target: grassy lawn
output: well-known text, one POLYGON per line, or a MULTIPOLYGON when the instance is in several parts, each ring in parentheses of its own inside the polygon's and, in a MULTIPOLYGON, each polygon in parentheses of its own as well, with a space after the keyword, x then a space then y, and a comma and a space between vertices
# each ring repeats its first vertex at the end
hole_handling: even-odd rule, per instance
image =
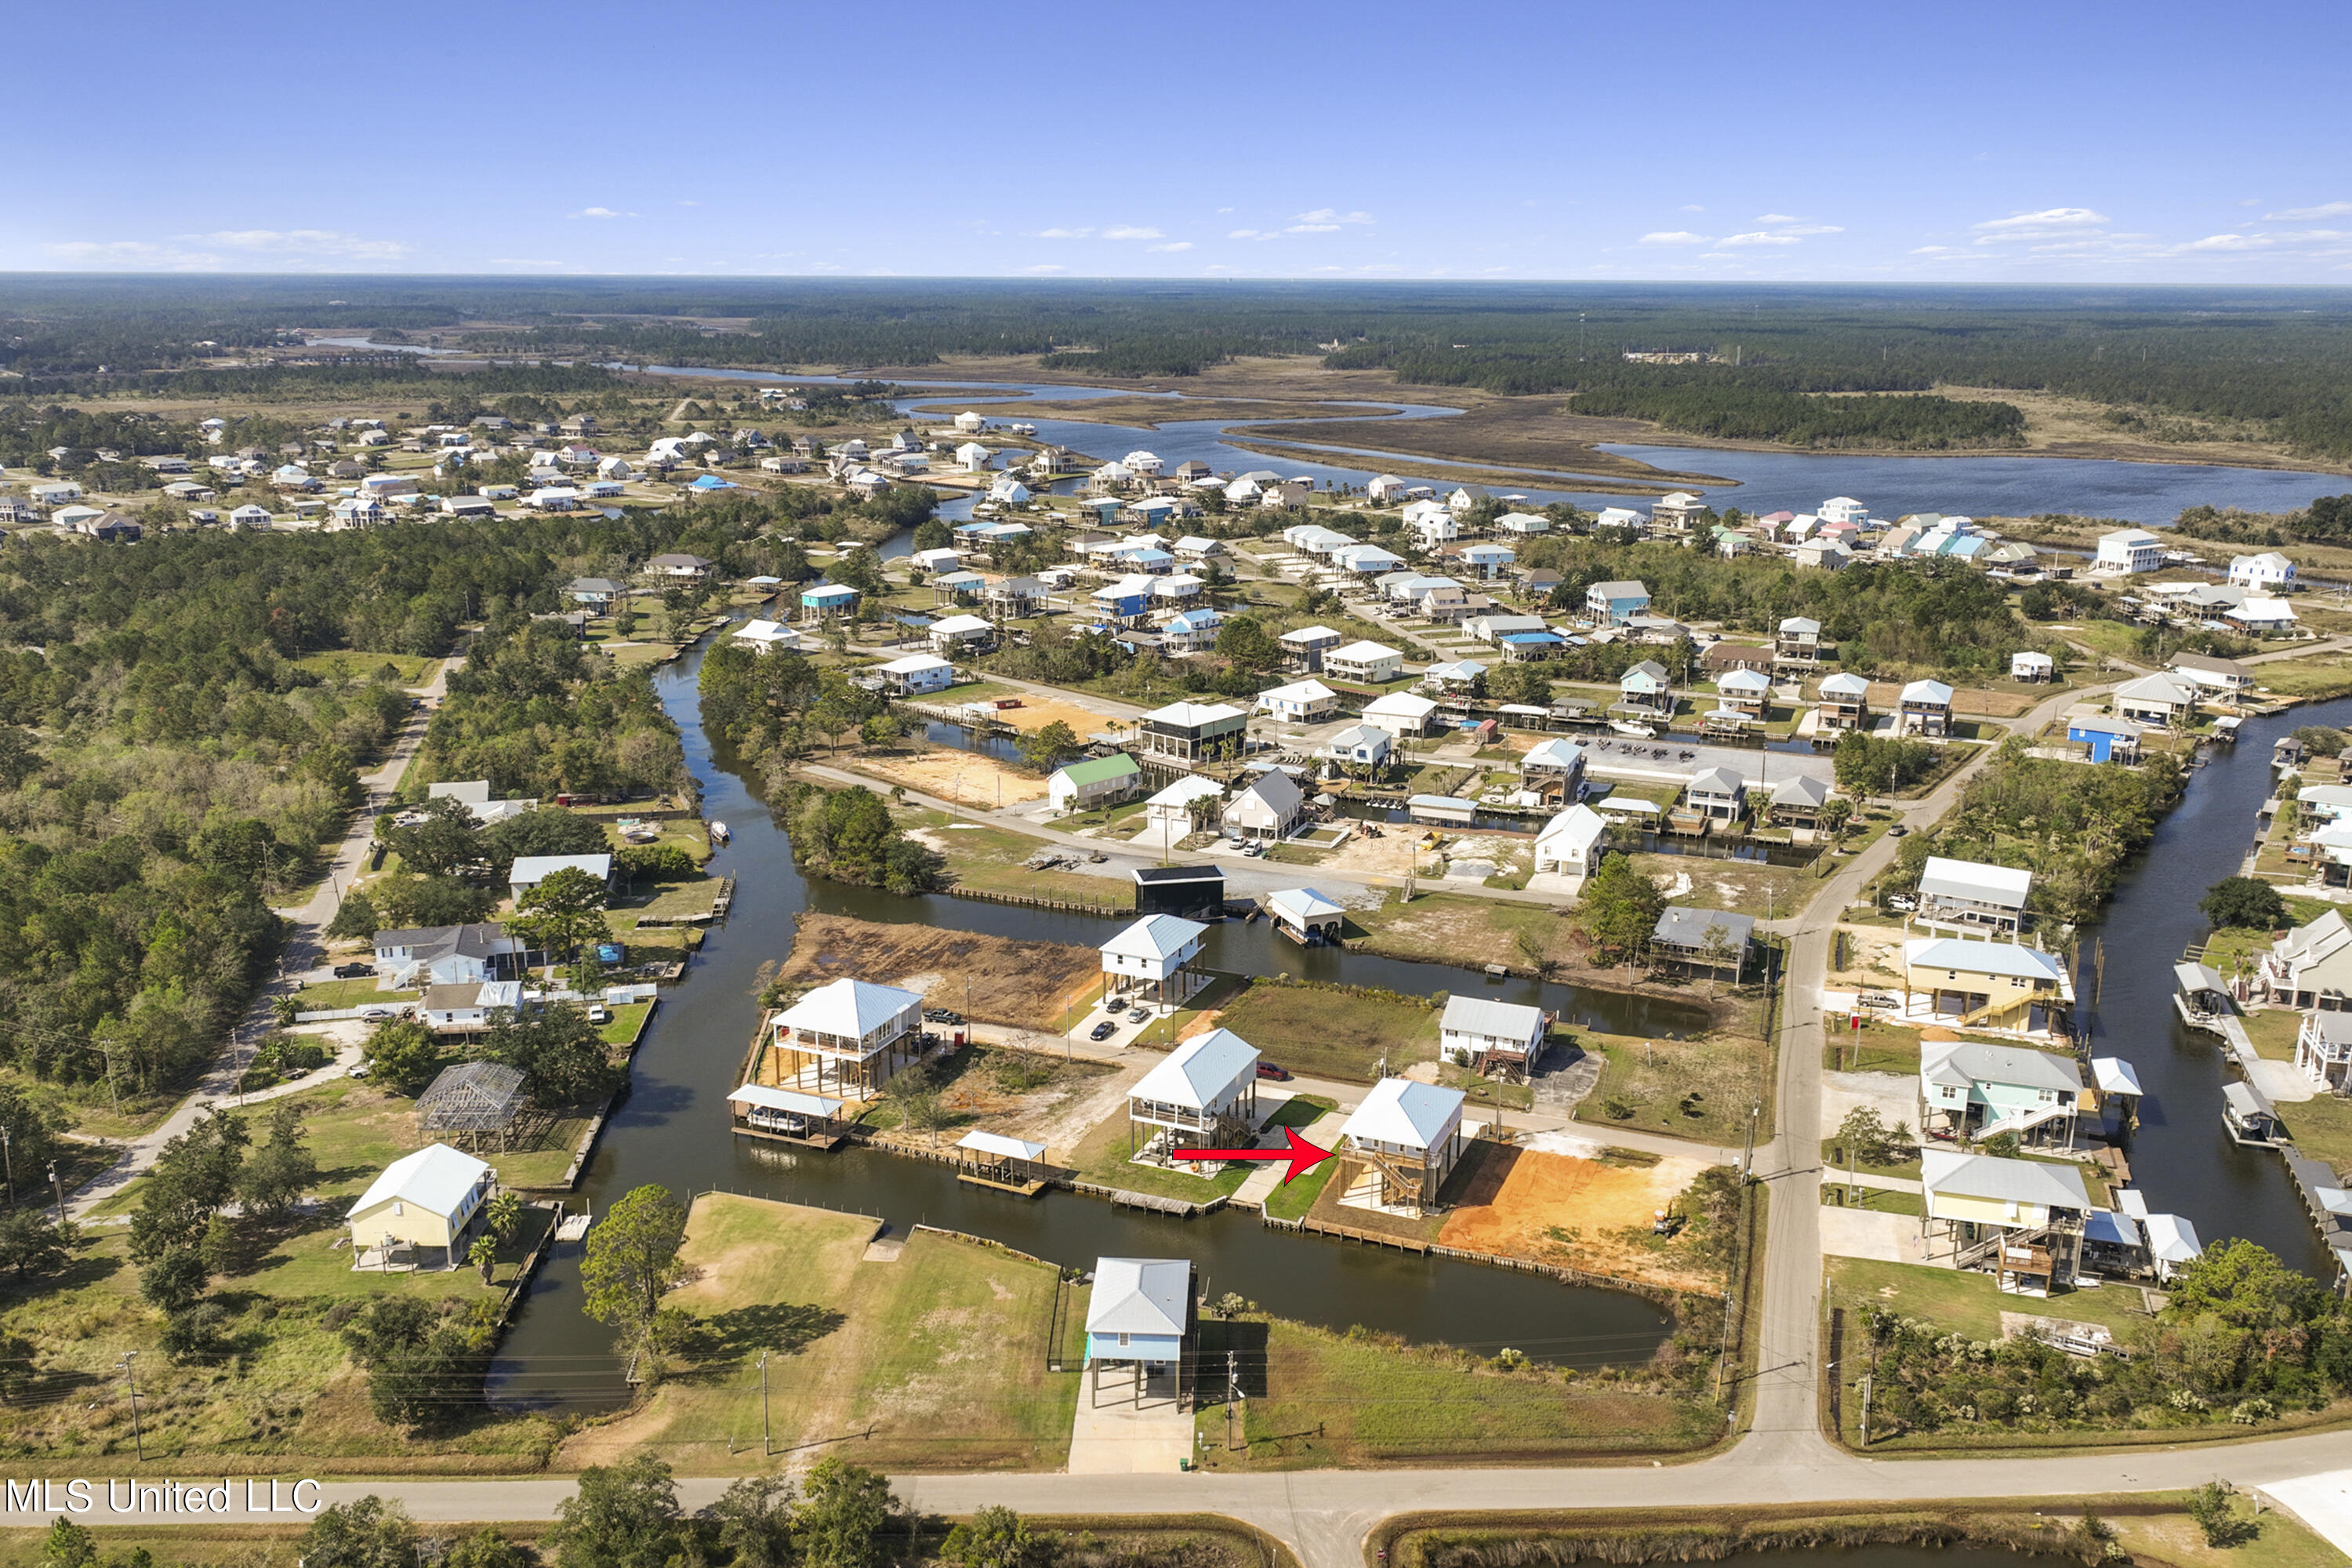
POLYGON ((1771 866, 1759 862, 1661 854, 1634 854, 1629 858, 1634 867, 1669 891, 1668 901, 1749 915, 1760 920, 1790 916, 1800 912, 1819 888, 1819 881, 1808 868, 1771 866))
MULTIPOLYGON (((1921 1161, 1916 1157, 1909 1160, 1889 1163, 1863 1161, 1859 1168, 1863 1173, 1918 1180, 1922 1173, 1921 1161)), ((1829 1182, 1849 1168, 1846 1156, 1832 1139, 1824 1138, 1820 1144, 1823 1183, 1829 1182)))
POLYGON ((1048 846, 1041 841, 992 826, 974 825, 924 808, 902 808, 893 813, 902 829, 926 829, 925 838, 941 850, 951 879, 958 885, 983 891, 1009 893, 1098 905, 1108 909, 1132 910, 1132 888, 1114 879, 1074 872, 1029 870, 1022 863, 1048 846))
POLYGON ((1369 1084, 1383 1057, 1392 1075, 1411 1064, 1435 1060, 1439 1014, 1432 1009, 1311 985, 1259 982, 1228 1004, 1219 1022, 1251 1042, 1268 1059, 1302 1075, 1369 1084))
POLYGON ((648 1442, 680 1469, 723 1473, 772 1471, 778 1461, 762 1457, 761 1352, 770 1352, 768 1414, 777 1451, 874 1430, 845 1453, 859 1463, 892 1470, 1053 1469, 1065 1462, 1080 1374, 1045 1371, 1056 1270, 936 1234, 913 1233, 894 1261, 865 1260, 875 1223, 854 1215, 720 1194, 697 1199, 683 1257, 697 1277, 670 1299, 700 1320, 689 1363, 626 1418, 582 1433, 564 1448, 562 1464, 605 1462, 648 1442))
POLYGON ((2276 1107, 2286 1128, 2303 1155, 2341 1169, 2352 1166, 2352 1100, 2322 1093, 2308 1101, 2279 1103, 2276 1107))
POLYGON ((296 994, 297 1006, 301 1011, 324 1011, 348 1009, 380 1002, 395 1005, 416 1000, 422 994, 416 991, 383 992, 377 990, 377 977, 371 975, 320 982, 303 986, 296 994))
MULTIPOLYGON (((1762 1100, 1769 1112, 1771 1050, 1764 1041, 1742 1035, 1718 1034, 1681 1041, 1580 1031, 1574 1037, 1586 1051, 1601 1053, 1607 1061, 1595 1089, 1578 1105, 1575 1120, 1594 1125, 1658 1131, 1727 1146, 1738 1143, 1748 1135, 1751 1106, 1762 1100)), ((1757 1122, 1759 1139, 1769 1135, 1773 1124, 1769 1115, 1757 1122)))
POLYGON ((1835 1258, 1828 1260, 1828 1286, 1834 1302, 1847 1306, 1873 1300, 1912 1317, 1931 1321, 1982 1342, 2000 1338, 2000 1312, 2006 1310, 2095 1323, 2120 1331, 2147 1320, 2138 1290, 2117 1288, 2059 1292, 2047 1300, 2002 1295, 1990 1274, 1864 1259, 1835 1258))
POLYGON ((2281 661, 2260 666, 2260 683, 2275 695, 2306 700, 2315 700, 2352 693, 2352 660, 2337 655, 2281 661))
POLYGON ((332 650, 304 655, 293 660, 297 667, 334 680, 371 680, 388 665, 397 671, 399 684, 408 688, 422 687, 441 661, 431 657, 373 653, 357 650, 332 650))
POLYGON ((1868 1187, 1852 1188, 1834 1182, 1825 1172, 1821 1197, 1822 1206, 1853 1208, 1919 1216, 1925 1214, 1924 1197, 1918 1194, 1868 1187))
POLYGON ((1918 1030, 1885 1025, 1865 1016, 1864 1026, 1858 1033, 1834 1018, 1824 1021, 1825 1064, 1831 1070, 1892 1073, 1916 1075, 1920 1066, 1920 1042, 1918 1030))
POLYGON ((624 1005, 611 1008, 612 1018, 600 1031, 601 1037, 606 1044, 616 1047, 625 1047, 633 1043, 656 1004, 647 1002, 624 1005))
MULTIPOLYGON (((1245 1163, 1234 1163, 1212 1178, 1129 1160, 1129 1121, 1124 1104, 1086 1136, 1073 1154, 1072 1163, 1081 1182, 1201 1204, 1238 1190, 1255 1166, 1245 1163)), ((1139 1147, 1145 1136, 1139 1128, 1135 1136, 1139 1147)))
POLYGON ((554 1190, 560 1185, 579 1143, 593 1121, 593 1113, 559 1117, 525 1150, 498 1153, 494 1159, 503 1184, 522 1190, 554 1190))
POLYGON ((1468 1100, 1465 1113, 1474 1113, 1483 1110, 1492 1113, 1499 1110, 1531 1110, 1533 1105, 1532 1089, 1524 1083, 1507 1084, 1483 1076, 1470 1069, 1448 1063, 1440 1066, 1438 1081, 1444 1086, 1462 1090, 1468 1100))
POLYGON ((2301 1026, 2302 1015, 2282 1008, 2260 1008, 2246 1014, 2241 1021, 2258 1055, 2268 1059, 2293 1061, 2295 1052, 2295 1041, 2301 1026))
POLYGON ((1278 1218, 1295 1220, 1301 1218, 1314 1206, 1342 1162, 1336 1160, 1324 1162, 1293 1182, 1277 1184, 1265 1199, 1263 1212, 1278 1218))
POLYGON ((1203 1359, 1220 1365, 1227 1349, 1238 1352, 1244 1371, 1244 1449, 1226 1446, 1226 1410, 1213 1404, 1201 1413, 1198 1428, 1208 1439, 1202 1462, 1209 1470, 1281 1469, 1362 1465, 1474 1454, 1485 1460, 1534 1459, 1557 1455, 1666 1452, 1705 1446, 1719 1434, 1718 1415, 1706 1404, 1667 1396, 1564 1386, 1556 1372, 1493 1372, 1462 1352, 1412 1349, 1373 1337, 1338 1333, 1278 1320, 1246 1318, 1227 1322, 1206 1319, 1201 1330, 1203 1359))

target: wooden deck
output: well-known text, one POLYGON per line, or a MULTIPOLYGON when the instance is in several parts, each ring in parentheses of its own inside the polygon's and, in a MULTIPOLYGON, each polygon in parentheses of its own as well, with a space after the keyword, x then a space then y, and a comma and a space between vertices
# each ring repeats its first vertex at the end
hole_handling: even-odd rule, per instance
POLYGON ((1015 1182, 997 1179, 970 1171, 959 1171, 956 1179, 961 1183, 1025 1197, 1035 1197, 1045 1191, 1048 1184, 1041 1178, 1015 1182))

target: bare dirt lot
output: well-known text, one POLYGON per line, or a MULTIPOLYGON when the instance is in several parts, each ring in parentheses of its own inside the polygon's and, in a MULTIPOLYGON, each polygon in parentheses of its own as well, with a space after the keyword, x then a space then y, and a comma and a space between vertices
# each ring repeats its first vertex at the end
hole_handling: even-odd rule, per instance
POLYGON ((933 797, 964 805, 989 808, 1042 797, 1046 792, 1046 781, 981 755, 951 748, 916 752, 870 753, 857 760, 856 768, 933 797))
POLYGON ((980 1020, 1032 1028, 1059 1028, 1064 1014, 1090 996, 1101 979, 1100 956, 1095 950, 1051 942, 1022 941, 921 925, 871 922, 836 916, 803 914, 793 950, 778 978, 785 984, 814 986, 846 976, 919 991, 934 1005, 952 1007, 980 1020))
POLYGON ((1033 731, 1057 721, 1068 724, 1073 731, 1083 737, 1112 721, 1106 715, 1068 701, 1034 695, 1024 695, 1020 708, 1000 709, 994 713, 997 720, 1024 732, 1033 731))
POLYGON ((1683 1289, 1709 1289, 1720 1284, 1671 1257, 1611 1236, 1630 1228, 1646 1237, 1657 1211, 1667 1207, 1705 1168, 1697 1159, 1667 1156, 1648 1168, 1603 1161, 1600 1145, 1563 1138, 1568 1147, 1591 1150, 1592 1157, 1524 1148, 1488 1150, 1438 1236, 1442 1244, 1461 1248, 1567 1264, 1571 1267, 1683 1289))

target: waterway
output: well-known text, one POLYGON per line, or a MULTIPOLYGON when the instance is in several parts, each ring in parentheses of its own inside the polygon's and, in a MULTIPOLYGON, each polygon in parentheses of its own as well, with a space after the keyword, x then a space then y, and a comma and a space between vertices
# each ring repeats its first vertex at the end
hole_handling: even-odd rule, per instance
MULTIPOLYGON (((789 951, 793 916, 808 910, 1097 945, 1115 928, 1102 920, 938 897, 913 900, 803 880, 792 865, 788 843, 733 758, 713 748, 701 727, 696 687, 699 651, 657 675, 660 696, 683 731, 688 761, 705 788, 706 810, 734 831, 712 868, 739 879, 730 922, 710 933, 683 984, 667 990, 635 1063, 632 1091, 615 1110, 576 1196, 600 1215, 633 1188, 656 1182, 680 1196, 718 1188, 871 1215, 900 1232, 919 1222, 983 1235, 1055 1262, 1090 1266, 1097 1256, 1189 1256, 1213 1293, 1235 1292, 1284 1317, 1340 1329, 1351 1324, 1490 1352, 1507 1345, 1555 1363, 1586 1365, 1645 1360, 1669 1327, 1657 1307, 1624 1292, 1566 1288, 1536 1277, 1272 1232, 1249 1215, 1228 1211, 1187 1221, 1062 1193, 1029 1201, 963 1187, 946 1167, 859 1150, 810 1154, 730 1135, 725 1105, 756 1023, 762 967, 789 951)), ((1463 969, 1281 943, 1262 921, 1213 926, 1202 960, 1210 969, 1345 982, 1423 994, 1473 986, 1499 999, 1538 1004, 1583 1026, 1675 1037, 1700 1026, 1698 1011, 1679 1003, 1516 980, 1492 984, 1463 969)), ((492 1394, 502 1402, 589 1410, 613 1407, 626 1397, 608 1331, 580 1311, 579 1245, 561 1246, 541 1271, 493 1372, 492 1394)))
POLYGON ((2221 1088, 2233 1073, 2219 1037, 2187 1029, 2172 1005, 2172 967, 2210 929, 2195 905, 2206 888, 2237 872, 2256 835, 2255 813, 2271 790, 2270 754, 2275 738, 2303 725, 2352 723, 2352 699, 2248 721, 2236 746, 2211 748, 2181 801, 2161 823, 2148 848, 2123 878, 2102 920, 2085 932, 2078 994, 2090 1007, 2095 1054, 2119 1056, 2134 1063, 2147 1094, 2140 1107, 2141 1123, 2127 1150, 2134 1180, 2153 1210, 2188 1216, 2207 1246, 2233 1236, 2252 1240, 2319 1279, 2330 1279, 2335 1269, 2306 1216, 2277 1151, 2242 1147, 2229 1138, 2221 1121, 2221 1088), (2093 976, 2089 958, 2095 942, 2104 952, 2104 977, 2093 976))

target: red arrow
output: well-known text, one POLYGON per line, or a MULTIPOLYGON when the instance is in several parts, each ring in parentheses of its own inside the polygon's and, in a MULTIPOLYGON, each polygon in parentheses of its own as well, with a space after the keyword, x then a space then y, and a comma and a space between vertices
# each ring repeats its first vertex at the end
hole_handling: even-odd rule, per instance
POLYGON ((1333 1152, 1302 1139, 1295 1130, 1286 1125, 1283 1130, 1288 1145, 1284 1149, 1171 1149, 1171 1157, 1177 1160, 1255 1161, 1287 1161, 1290 1167, 1282 1181, 1285 1185, 1333 1155, 1333 1152))

